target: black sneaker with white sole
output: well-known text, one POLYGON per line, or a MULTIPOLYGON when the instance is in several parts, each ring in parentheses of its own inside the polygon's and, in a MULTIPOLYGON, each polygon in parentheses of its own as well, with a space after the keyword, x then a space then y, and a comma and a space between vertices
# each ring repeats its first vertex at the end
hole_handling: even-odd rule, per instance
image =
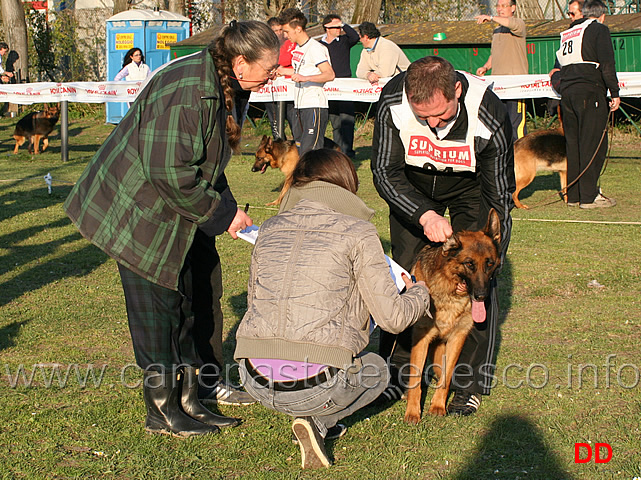
POLYGON ((248 393, 232 386, 220 380, 215 387, 209 389, 199 388, 199 400, 204 404, 232 405, 237 406, 250 405, 256 403, 256 400, 248 393))
POLYGON ((467 416, 476 413, 481 403, 481 396, 480 394, 463 391, 456 391, 452 399, 447 407, 447 411, 448 415, 454 415, 467 416))
POLYGON ((386 389, 372 402, 375 405, 380 405, 401 400, 406 398, 403 389, 399 386, 395 384, 390 383, 386 389))
MULTIPOLYGON (((347 427, 344 424, 338 423, 332 427, 328 429, 327 434, 325 437, 325 440, 335 440, 345 435, 347 431, 347 427)), ((298 440, 296 435, 292 434, 292 441, 294 444, 298 444, 298 440)))

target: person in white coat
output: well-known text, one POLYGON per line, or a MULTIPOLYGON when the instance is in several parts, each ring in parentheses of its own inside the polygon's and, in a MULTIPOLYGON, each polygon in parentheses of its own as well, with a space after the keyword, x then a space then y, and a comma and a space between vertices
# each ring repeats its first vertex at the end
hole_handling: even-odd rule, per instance
POLYGON ((144 56, 140 48, 136 47, 129 49, 125 55, 123 63, 123 67, 119 73, 115 76, 115 81, 119 81, 123 80, 130 81, 145 80, 151 75, 151 71, 148 65, 144 61, 144 56))

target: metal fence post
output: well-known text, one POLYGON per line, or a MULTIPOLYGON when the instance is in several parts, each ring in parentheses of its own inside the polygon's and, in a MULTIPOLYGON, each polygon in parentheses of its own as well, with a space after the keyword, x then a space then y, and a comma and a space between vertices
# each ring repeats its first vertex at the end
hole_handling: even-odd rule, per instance
POLYGON ((61 129, 60 133, 61 137, 61 156, 62 162, 66 162, 68 159, 68 101, 60 101, 61 105, 61 129))

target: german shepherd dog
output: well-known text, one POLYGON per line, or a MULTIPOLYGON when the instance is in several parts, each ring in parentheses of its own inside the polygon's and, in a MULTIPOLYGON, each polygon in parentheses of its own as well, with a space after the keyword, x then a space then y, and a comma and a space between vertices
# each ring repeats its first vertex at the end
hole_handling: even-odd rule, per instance
MULTIPOLYGON (((271 136, 263 135, 256 154, 255 162, 252 168, 252 172, 258 172, 265 173, 267 167, 279 168, 285 176, 285 182, 277 200, 269 203, 266 205, 279 205, 283 197, 291 185, 291 176, 299 160, 299 154, 296 146, 295 141, 278 139, 274 140, 271 136)), ((340 147, 330 139, 324 137, 324 148, 336 149, 340 151, 340 147)))
POLYGON ((518 197, 520 191, 531 183, 536 175, 537 171, 549 171, 558 172, 560 177, 562 195, 567 203, 566 189, 567 185, 567 164, 566 145, 559 106, 558 115, 561 124, 558 129, 540 130, 529 134, 517 140, 514 144, 514 160, 516 187, 513 198, 515 204, 518 208, 529 209, 527 205, 521 203, 518 197))
POLYGON ((407 395, 407 405, 404 420, 410 424, 419 424, 421 416, 421 380, 430 344, 434 343, 434 362, 435 372, 440 378, 429 409, 429 415, 446 416, 446 404, 452 375, 464 343, 474 324, 484 322, 486 317, 484 302, 489 293, 490 284, 494 274, 500 263, 499 251, 501 237, 499 215, 491 208, 485 228, 481 231, 462 231, 453 235, 439 246, 426 246, 418 254, 412 273, 419 280, 423 280, 429 288, 431 299, 429 315, 425 315, 413 326, 409 384, 407 395))
POLYGON ((16 142, 13 154, 17 154, 19 147, 29 138, 29 144, 28 149, 29 153, 39 154, 39 145, 41 138, 43 143, 42 152, 48 147, 48 136, 53 130, 59 118, 60 109, 58 105, 50 107, 46 105, 44 111, 32 112, 20 119, 16 125, 13 136, 16 142))

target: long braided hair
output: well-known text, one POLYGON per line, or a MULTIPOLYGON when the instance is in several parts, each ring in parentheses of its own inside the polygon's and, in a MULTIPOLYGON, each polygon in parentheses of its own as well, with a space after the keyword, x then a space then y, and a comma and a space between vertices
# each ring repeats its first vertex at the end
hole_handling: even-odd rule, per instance
POLYGON ((228 113, 226 123, 226 131, 231 148, 236 152, 240 142, 241 128, 234 120, 231 114, 234 104, 234 91, 231 85, 232 67, 232 60, 238 56, 243 56, 248 63, 254 63, 263 57, 267 51, 278 53, 280 48, 280 43, 276 35, 266 23, 255 21, 248 21, 238 22, 234 20, 224 27, 216 39, 209 45, 208 49, 213 58, 224 94, 226 108, 228 113))

